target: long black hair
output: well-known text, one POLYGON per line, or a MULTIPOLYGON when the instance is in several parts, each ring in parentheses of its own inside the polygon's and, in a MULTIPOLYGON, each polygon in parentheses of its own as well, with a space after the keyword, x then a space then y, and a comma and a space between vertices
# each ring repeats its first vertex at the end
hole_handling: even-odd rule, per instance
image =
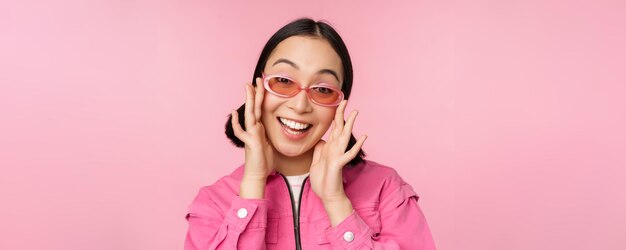
MULTIPOLYGON (((353 81, 353 72, 351 60, 346 46, 338 33, 328 24, 322 21, 315 21, 309 18, 301 18, 291 22, 280 29, 271 37, 265 45, 261 53, 254 72, 251 83, 256 87, 256 78, 261 76, 271 53, 280 42, 292 36, 305 36, 322 38, 328 41, 340 58, 343 66, 344 75, 342 89, 345 99, 348 99, 350 95, 353 81)), ((245 147, 244 143, 235 136, 231 122, 231 115, 229 115, 225 125, 225 131, 226 135, 236 147, 245 147)), ((364 161, 366 155, 364 151, 360 150, 355 158, 351 160, 348 164, 353 166, 364 161)), ((245 103, 237 109, 240 125, 245 128, 245 119, 244 115, 245 103)), ((346 151, 352 148, 356 142, 354 135, 351 135, 346 151)))

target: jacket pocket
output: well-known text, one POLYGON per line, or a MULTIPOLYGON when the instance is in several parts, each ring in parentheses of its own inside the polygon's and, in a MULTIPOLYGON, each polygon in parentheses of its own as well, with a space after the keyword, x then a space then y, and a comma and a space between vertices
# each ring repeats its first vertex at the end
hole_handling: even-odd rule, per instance
POLYGON ((278 241, 278 237, 279 215, 275 213, 268 212, 267 225, 266 232, 266 236, 265 241, 266 239, 266 244, 276 244, 278 241))

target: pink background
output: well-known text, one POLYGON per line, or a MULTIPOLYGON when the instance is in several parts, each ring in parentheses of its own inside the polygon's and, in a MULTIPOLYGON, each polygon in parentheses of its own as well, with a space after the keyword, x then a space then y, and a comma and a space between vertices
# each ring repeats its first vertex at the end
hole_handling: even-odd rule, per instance
POLYGON ((626 249, 626 102, 624 98, 626 91, 626 4, 622 1, 431 1, 370 3, 337 1, 298 3, 287 1, 3 1, 0 6, 0 249, 181 249, 186 231, 185 210, 200 187, 211 183, 243 162, 243 151, 230 146, 222 131, 226 115, 244 101, 244 82, 249 81, 262 46, 276 29, 301 15, 330 21, 343 36, 354 59, 355 74, 354 95, 348 108, 361 110, 354 133, 370 135, 364 147, 371 159, 394 167, 417 191, 439 249, 626 249))

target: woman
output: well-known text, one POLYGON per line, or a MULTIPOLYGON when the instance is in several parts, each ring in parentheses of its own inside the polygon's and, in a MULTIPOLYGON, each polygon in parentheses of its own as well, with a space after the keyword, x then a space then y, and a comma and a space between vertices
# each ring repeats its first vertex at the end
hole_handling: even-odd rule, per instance
POLYGON ((352 85, 352 65, 346 46, 335 30, 327 24, 309 19, 299 19, 278 30, 269 40, 262 51, 254 73, 254 84, 246 83, 246 103, 232 113, 226 124, 226 134, 237 147, 245 147, 245 163, 233 172, 209 186, 203 187, 190 206, 187 217, 189 226, 184 249, 435 249, 427 223, 417 203, 418 197, 412 189, 393 169, 363 158, 365 155, 361 148, 367 136, 361 136, 357 141, 351 132, 358 111, 352 111, 344 122, 344 112, 352 85), (328 142, 321 139, 330 127, 328 142))

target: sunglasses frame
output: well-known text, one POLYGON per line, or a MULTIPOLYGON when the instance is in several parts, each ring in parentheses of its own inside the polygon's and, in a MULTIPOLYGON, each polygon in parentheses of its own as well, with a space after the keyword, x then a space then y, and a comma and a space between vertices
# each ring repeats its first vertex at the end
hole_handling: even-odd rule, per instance
POLYGON ((299 82, 294 80, 291 78, 281 74, 266 75, 262 72, 262 76, 264 87, 267 91, 275 95, 280 97, 289 98, 294 96, 301 92, 302 90, 306 90, 307 97, 310 101, 318 105, 327 107, 331 107, 338 106, 344 98, 343 92, 339 89, 331 85, 326 83, 318 84, 304 88, 299 82), (280 94, 272 90, 269 85, 269 79, 274 77, 279 77, 287 79, 295 83, 299 86, 299 90, 292 95, 288 95, 280 94), (328 104, 324 104, 316 102, 311 96, 309 91, 317 87, 322 87, 331 89, 339 93, 338 99, 334 103, 328 104))

